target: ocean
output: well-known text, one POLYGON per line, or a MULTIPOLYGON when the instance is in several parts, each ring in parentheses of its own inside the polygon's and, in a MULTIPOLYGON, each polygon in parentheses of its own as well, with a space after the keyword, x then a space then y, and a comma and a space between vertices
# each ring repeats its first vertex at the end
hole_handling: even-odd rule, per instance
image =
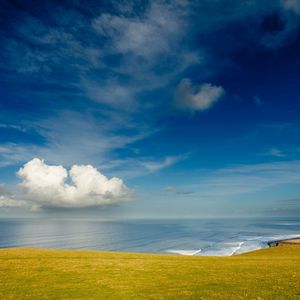
POLYGON ((25 218, 1 218, 0 223, 0 248, 15 247, 39 247, 63 249, 85 249, 107 251, 118 251, 152 253, 169 253, 185 255, 206 255, 227 256, 267 247, 269 241, 300 236, 300 218, 276 218, 252 219, 248 218, 240 219, 178 219, 164 219, 142 220, 138 219, 105 221, 101 220, 81 219, 25 218))

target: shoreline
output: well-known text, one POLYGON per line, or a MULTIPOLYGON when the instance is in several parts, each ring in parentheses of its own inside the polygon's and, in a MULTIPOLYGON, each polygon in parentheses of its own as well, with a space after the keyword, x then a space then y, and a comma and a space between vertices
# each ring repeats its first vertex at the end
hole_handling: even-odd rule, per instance
POLYGON ((93 249, 86 249, 66 248, 38 247, 26 246, 2 247, 0 245, 0 250, 9 249, 25 249, 56 250, 60 250, 73 251, 71 250, 80 251, 93 251, 101 253, 124 253, 139 254, 162 255, 167 255, 190 256, 213 257, 227 257, 234 256, 264 249, 276 247, 281 246, 300 246, 300 236, 292 237, 268 241, 264 241, 264 246, 254 249, 248 249, 248 251, 244 251, 242 252, 236 253, 240 248, 243 243, 240 243, 238 247, 231 254, 227 254, 219 255, 218 254, 202 255, 202 249, 192 250, 178 250, 172 249, 165 252, 150 252, 120 251, 93 249))
POLYGON ((288 245, 299 245, 300 247, 300 237, 294 237, 296 238, 291 238, 287 239, 277 240, 268 242, 268 246, 271 247, 283 246, 288 245))

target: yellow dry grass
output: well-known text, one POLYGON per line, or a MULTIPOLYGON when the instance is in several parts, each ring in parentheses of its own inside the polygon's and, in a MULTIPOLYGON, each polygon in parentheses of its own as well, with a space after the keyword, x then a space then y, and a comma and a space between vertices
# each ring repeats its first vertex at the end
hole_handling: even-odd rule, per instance
POLYGON ((189 257, 170 255, 161 255, 65 250, 31 249, 0 249, 0 299, 102 299, 225 299, 300 299, 300 246, 285 246, 261 250, 245 254, 228 257, 189 257))

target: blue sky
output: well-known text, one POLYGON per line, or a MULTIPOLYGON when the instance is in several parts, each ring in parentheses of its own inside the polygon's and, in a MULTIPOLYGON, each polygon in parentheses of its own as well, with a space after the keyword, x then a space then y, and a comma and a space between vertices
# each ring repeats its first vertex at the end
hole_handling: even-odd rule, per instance
POLYGON ((173 217, 275 215, 297 215, 300 209, 300 90, 300 0, 266 1, 205 1, 179 1, 44 1, 39 3, 28 1, 2 1, 1 9, 0 60, 0 214, 31 213, 50 210, 81 213, 84 209, 103 216, 146 217, 173 217), (122 181, 111 181, 112 176, 122 181), (92 166, 86 167, 71 169, 75 166, 92 166))

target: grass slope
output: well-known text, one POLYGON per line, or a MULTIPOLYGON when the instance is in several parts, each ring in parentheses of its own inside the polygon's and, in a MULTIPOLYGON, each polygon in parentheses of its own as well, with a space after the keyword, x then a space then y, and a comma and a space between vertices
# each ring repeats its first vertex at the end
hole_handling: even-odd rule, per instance
POLYGON ((161 255, 62 250, 30 249, 0 249, 0 299, 125 299, 290 299, 300 299, 300 246, 285 246, 261 250, 246 254, 229 257, 189 257, 169 255, 161 255))

